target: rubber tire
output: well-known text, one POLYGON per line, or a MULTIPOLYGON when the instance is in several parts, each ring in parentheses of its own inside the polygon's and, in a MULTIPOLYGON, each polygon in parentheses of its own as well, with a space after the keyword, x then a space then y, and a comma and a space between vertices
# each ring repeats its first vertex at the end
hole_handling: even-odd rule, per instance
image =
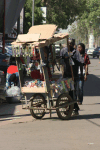
POLYGON ((96 57, 99 58, 99 56, 96 57))
MULTIPOLYGON (((46 108, 46 101, 43 95, 39 93, 35 94, 31 97, 34 98, 30 100, 29 104, 29 108, 32 107, 33 103, 33 99, 34 100, 36 96, 40 96, 42 98, 43 102, 43 105, 44 103, 46 108)), ((41 116, 37 116, 33 109, 30 109, 30 112, 33 117, 37 119, 41 119, 45 114, 46 113, 44 109, 43 114, 42 112, 41 116)))
MULTIPOLYGON (((74 104, 72 104, 71 106, 70 104, 68 115, 64 116, 62 116, 61 111, 60 113, 59 108, 57 109, 56 110, 58 117, 63 120, 67 120, 71 117, 72 111, 73 113, 74 104)), ((59 107, 59 103, 61 98, 63 97, 67 97, 68 98, 68 102, 71 102, 72 100, 71 96, 66 93, 62 94, 58 97, 58 98, 56 102, 56 106, 59 107)))

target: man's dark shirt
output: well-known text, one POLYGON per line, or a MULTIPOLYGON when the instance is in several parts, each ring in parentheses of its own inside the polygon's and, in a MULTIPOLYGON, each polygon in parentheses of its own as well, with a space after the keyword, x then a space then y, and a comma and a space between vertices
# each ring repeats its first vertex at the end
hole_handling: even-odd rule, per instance
POLYGON ((74 54, 70 57, 72 58, 67 57, 70 55, 68 55, 68 51, 67 47, 63 48, 62 48, 60 52, 60 57, 62 57, 62 61, 61 64, 64 65, 64 73, 63 77, 65 78, 66 77, 72 77, 71 69, 70 64, 71 62, 73 70, 74 78, 78 77, 78 68, 79 66, 83 66, 84 62, 84 61, 79 52, 73 48, 72 53, 74 54), (69 59, 70 59, 70 63, 69 64, 69 59))

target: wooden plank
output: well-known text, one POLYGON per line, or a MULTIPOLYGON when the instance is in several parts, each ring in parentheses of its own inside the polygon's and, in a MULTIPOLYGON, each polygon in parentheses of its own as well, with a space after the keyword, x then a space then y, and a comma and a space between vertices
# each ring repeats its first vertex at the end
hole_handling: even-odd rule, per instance
POLYGON ((33 88, 35 87, 28 88, 30 87, 23 87, 22 88, 21 87, 22 93, 45 93, 45 87, 33 88))
MULTIPOLYGON (((44 79, 46 83, 46 94, 47 104, 47 108, 50 108, 50 104, 49 101, 51 98, 50 85, 49 78, 48 74, 47 67, 42 67, 44 78, 44 79)), ((40 60, 41 65, 42 63, 45 59, 44 55, 44 51, 43 48, 39 48, 40 56, 41 59, 40 60)))
MULTIPOLYGON (((44 79, 46 83, 46 92, 49 93, 50 91, 50 87, 49 78, 48 74, 47 67, 42 67, 44 78, 44 79)), ((40 53, 40 57, 41 59, 40 60, 41 64, 43 64, 41 63, 45 61, 44 52, 43 48, 41 48, 39 49, 40 53)))
POLYGON ((23 73, 21 67, 21 62, 20 57, 16 57, 16 61, 18 69, 19 75, 20 88, 21 87, 22 87, 24 83, 23 73))
POLYGON ((23 43, 30 42, 39 41, 40 34, 19 34, 17 38, 16 42, 23 43))
POLYGON ((57 26, 53 24, 46 24, 44 25, 38 25, 32 26, 29 30, 28 34, 32 34, 37 33, 42 34, 40 36, 40 40, 43 39, 41 40, 51 38, 54 34, 56 30, 57 26))

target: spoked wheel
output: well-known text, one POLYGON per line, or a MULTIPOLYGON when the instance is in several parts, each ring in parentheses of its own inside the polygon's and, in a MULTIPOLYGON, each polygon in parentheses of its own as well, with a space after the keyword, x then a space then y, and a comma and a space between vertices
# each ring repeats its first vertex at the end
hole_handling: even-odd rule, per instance
POLYGON ((67 104, 72 101, 72 98, 70 97, 71 96, 66 93, 63 94, 61 94, 58 98, 56 104, 56 106, 59 108, 56 109, 58 117, 63 120, 66 120, 70 118, 73 110, 74 104, 70 105, 67 104))
POLYGON ((35 118, 37 119, 41 119, 45 114, 46 102, 46 101, 43 95, 41 94, 35 94, 31 99, 29 103, 30 111, 31 115, 35 118), (32 106, 33 109, 31 109, 32 106))

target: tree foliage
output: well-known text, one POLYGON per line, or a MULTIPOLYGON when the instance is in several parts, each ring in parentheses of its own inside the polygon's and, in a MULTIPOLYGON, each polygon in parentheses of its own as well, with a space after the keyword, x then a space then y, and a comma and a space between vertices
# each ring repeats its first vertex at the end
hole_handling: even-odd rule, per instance
MULTIPOLYGON (((25 20, 24 29, 24 33, 27 33, 29 29, 32 25, 32 4, 33 0, 26 0, 24 8, 25 8, 25 18, 24 22, 25 20)), ((42 15, 43 11, 42 13, 40 6, 41 8, 42 6, 41 0, 34 0, 34 25, 38 25, 43 23, 42 22, 44 19, 42 15)))
POLYGON ((79 13, 80 12, 82 13, 83 12, 82 5, 84 1, 82 0, 42 0, 45 7, 46 5, 47 9, 47 23, 53 23, 57 25, 58 25, 59 28, 67 28, 69 24, 73 23, 76 19, 76 17, 79 13))
POLYGON ((72 32, 76 32, 82 39, 85 39, 85 42, 88 38, 88 36, 91 32, 93 34, 96 39, 99 35, 100 37, 100 1, 96 0, 84 0, 84 4, 83 13, 80 13, 77 18, 77 27, 74 29, 72 29, 72 32))

